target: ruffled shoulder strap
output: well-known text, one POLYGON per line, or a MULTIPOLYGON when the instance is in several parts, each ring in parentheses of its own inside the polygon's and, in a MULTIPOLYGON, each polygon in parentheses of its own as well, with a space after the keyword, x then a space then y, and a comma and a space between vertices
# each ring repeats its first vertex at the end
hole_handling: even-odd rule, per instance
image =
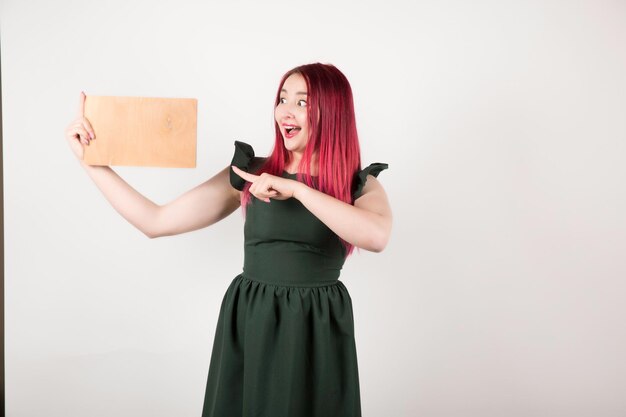
POLYGON ((388 168, 388 163, 373 163, 365 168, 357 172, 354 179, 352 189, 352 195, 353 201, 360 197, 362 194, 363 188, 367 180, 367 176, 370 175, 377 177, 379 173, 383 170, 388 168))
MULTIPOLYGON (((254 173, 254 169, 263 161, 263 158, 256 157, 252 146, 244 142, 238 141, 234 141, 235 149, 231 164, 239 168, 244 171, 254 173)), ((230 182, 233 187, 241 191, 243 190, 246 181, 234 172, 232 168, 230 168, 230 182)))

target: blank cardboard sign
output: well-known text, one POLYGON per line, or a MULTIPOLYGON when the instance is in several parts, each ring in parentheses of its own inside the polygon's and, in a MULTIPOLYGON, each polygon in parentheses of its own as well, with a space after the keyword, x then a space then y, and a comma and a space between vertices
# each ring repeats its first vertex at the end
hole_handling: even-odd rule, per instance
POLYGON ((197 121, 197 99, 187 98, 158 98, 107 96, 87 96, 84 105, 84 116, 92 125, 96 139, 84 148, 84 163, 91 165, 112 165, 158 167, 175 167, 192 168, 196 167, 197 121))

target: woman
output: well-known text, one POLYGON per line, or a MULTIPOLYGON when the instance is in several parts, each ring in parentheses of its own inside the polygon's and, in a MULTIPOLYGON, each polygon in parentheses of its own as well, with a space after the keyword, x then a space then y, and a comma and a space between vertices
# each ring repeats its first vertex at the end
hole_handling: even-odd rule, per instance
POLYGON ((156 205, 133 189, 108 167, 87 165, 82 162, 83 146, 95 139, 95 133, 83 114, 85 95, 81 94, 79 117, 67 127, 66 138, 83 167, 119 213, 150 238, 180 234, 213 225, 241 206, 244 216, 245 254, 243 272, 235 277, 228 288, 221 304, 204 398, 202 417, 361 416, 360 395, 351 298, 344 284, 338 280, 342 266, 355 247, 379 253, 384 249, 390 236, 392 217, 385 191, 376 178, 388 164, 374 163, 362 170, 351 88, 345 76, 335 66, 316 63, 295 67, 281 78, 275 102, 275 142, 273 152, 266 158, 256 157, 250 144, 236 141, 232 163, 207 181, 163 206, 156 205))

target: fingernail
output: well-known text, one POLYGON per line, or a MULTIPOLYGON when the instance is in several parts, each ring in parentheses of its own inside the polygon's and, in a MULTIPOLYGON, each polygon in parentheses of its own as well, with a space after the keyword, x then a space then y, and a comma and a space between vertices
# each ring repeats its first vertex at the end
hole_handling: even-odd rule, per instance
POLYGON ((94 138, 94 134, 90 132, 90 136, 93 140, 94 138))

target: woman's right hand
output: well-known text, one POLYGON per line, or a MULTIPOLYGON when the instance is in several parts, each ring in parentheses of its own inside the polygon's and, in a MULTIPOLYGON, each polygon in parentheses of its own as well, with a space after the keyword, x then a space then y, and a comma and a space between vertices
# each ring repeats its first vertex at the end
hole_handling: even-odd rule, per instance
POLYGON ((78 159, 82 160, 84 155, 84 145, 89 145, 90 141, 91 140, 95 139, 95 133, 90 123, 84 116, 84 106, 86 95, 81 91, 77 118, 72 121, 67 127, 65 132, 65 136, 71 149, 78 159))

